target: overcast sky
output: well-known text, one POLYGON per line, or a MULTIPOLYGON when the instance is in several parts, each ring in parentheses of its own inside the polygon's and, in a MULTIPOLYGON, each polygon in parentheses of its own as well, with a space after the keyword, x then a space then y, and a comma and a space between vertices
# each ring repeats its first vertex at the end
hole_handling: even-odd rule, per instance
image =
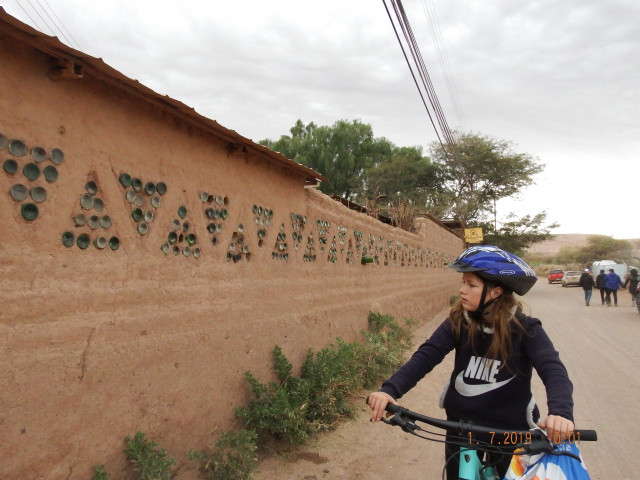
MULTIPOLYGON (((640 238, 640 27, 640 3, 636 0, 546 0, 522 2, 510 0, 405 0, 404 6, 449 127, 513 142, 515 151, 530 154, 547 167, 518 200, 498 203, 498 218, 512 211, 522 215, 547 211, 548 221, 562 224, 554 233, 605 234, 618 239, 640 238), (461 109, 456 110, 431 33, 439 33, 461 109), (435 12, 439 29, 430 29, 427 12, 435 12)), ((255 141, 287 135, 297 119, 327 126, 340 119, 359 120, 372 126, 375 137, 385 137, 399 146, 427 146, 437 138, 394 34, 382 0, 325 0, 319 3, 300 0, 186 1, 146 0, 51 0, 47 1, 7 0, 1 4, 8 13, 51 35, 57 24, 56 35, 64 42, 107 63, 132 79, 195 108, 199 113, 255 141), (33 11, 39 3, 48 13, 33 11)))

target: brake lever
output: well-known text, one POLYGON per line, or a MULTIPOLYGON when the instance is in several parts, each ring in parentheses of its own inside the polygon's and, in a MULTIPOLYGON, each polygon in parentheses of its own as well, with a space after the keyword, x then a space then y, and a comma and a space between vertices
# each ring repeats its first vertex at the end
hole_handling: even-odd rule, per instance
POLYGON ((529 444, 521 446, 522 453, 527 454, 537 454, 541 453, 548 454, 556 456, 568 456, 581 462, 580 457, 570 452, 562 451, 558 451, 554 450, 552 443, 545 439, 536 439, 529 444))
POLYGON ((549 453, 553 453, 553 447, 549 441, 545 440, 534 440, 529 443, 524 445, 520 447, 525 454, 549 453))
POLYGON ((395 414, 394 416, 389 419, 384 417, 381 419, 383 422, 393 426, 401 426, 402 430, 408 433, 414 434, 414 430, 418 429, 418 425, 413 422, 413 421, 406 419, 399 414, 395 414))

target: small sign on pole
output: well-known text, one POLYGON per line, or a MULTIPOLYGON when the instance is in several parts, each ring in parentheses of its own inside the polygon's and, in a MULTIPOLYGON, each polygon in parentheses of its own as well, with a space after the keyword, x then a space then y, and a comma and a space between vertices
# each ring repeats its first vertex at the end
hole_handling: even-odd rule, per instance
POLYGON ((465 241, 468 243, 481 243, 483 240, 483 232, 481 227, 476 228, 464 229, 465 237, 465 241))

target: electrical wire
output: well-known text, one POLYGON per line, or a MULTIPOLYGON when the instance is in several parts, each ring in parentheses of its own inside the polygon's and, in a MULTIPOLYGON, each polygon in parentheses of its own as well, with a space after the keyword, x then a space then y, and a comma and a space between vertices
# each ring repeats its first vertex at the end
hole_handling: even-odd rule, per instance
MULTIPOLYGON (((26 3, 30 6, 32 11, 38 16, 53 36, 61 36, 69 46, 74 46, 80 50, 80 47, 64 24, 56 14, 46 0, 43 0, 49 10, 62 26, 67 33, 69 33, 69 38, 64 32, 41 3, 40 0, 35 0, 37 7, 30 0, 26 0, 26 3), (44 14, 49 20, 49 21, 42 15, 44 14)), ((31 21, 35 28, 44 33, 44 31, 29 13, 19 0, 13 0, 31 21)))
POLYGON ((425 87, 432 107, 434 111, 444 137, 451 146, 454 143, 452 135, 443 112, 434 87, 413 33, 403 6, 401 0, 394 0, 397 6, 398 19, 402 22, 403 29, 405 32, 405 38, 411 50, 414 62, 418 68, 419 73, 425 87))
POLYGON ((455 155, 455 141, 439 101, 434 87, 416 41, 407 16, 403 6, 401 0, 389 0, 398 22, 394 22, 385 0, 382 0, 410 71, 437 136, 445 154, 449 151, 455 155), (402 34, 415 66, 416 74, 405 50, 405 46, 402 41, 398 33, 398 29, 402 31, 402 34), (431 108, 431 112, 425 100, 425 94, 429 101, 431 108), (432 118, 435 117, 439 127, 439 131, 432 118), (445 148, 443 137, 445 142, 450 149, 445 148), (417 77, 422 81, 418 82, 417 77))
MULTIPOLYGON (((57 15, 46 0, 43 0, 44 2, 55 18, 62 26, 64 30, 69 36, 69 38, 64 34, 63 30, 58 27, 54 19, 47 13, 47 15, 58 29, 65 40, 67 40, 67 43, 71 46, 75 45, 76 49, 81 49, 78 43, 64 24, 64 23, 57 15)), ((38 3, 40 6, 40 0, 36 0, 38 3)), ((43 12, 44 10, 46 14, 46 12, 43 7, 43 12)))
POLYGON ((20 3, 18 0, 15 0, 15 2, 18 6, 31 21, 33 26, 34 26, 39 30, 42 32, 42 29, 37 23, 25 9, 20 3))
POLYGON ((433 0, 422 0, 424 10, 430 30, 438 58, 443 72, 443 74, 458 123, 466 129, 466 121, 458 93, 451 66, 442 35, 439 22, 435 8, 433 4, 433 0))
POLYGON ((430 111, 425 100, 423 93, 418 83, 415 73, 414 73, 408 58, 397 30, 385 1, 386 0, 382 0, 393 27, 396 37, 399 43, 404 56, 415 84, 424 106, 426 110, 439 142, 444 149, 443 143, 430 111))
MULTIPOLYGON (((41 15, 40 11, 35 7, 31 1, 32 0, 26 0, 29 5, 31 8, 40 19, 45 25, 47 27, 51 34, 55 35, 55 32, 47 22, 45 18, 41 15)), ((38 29, 42 32, 43 31, 38 25, 38 29)), ((16 3, 20 3, 17 0, 16 1, 16 3)), ((23 10, 24 12, 24 7, 23 10)))

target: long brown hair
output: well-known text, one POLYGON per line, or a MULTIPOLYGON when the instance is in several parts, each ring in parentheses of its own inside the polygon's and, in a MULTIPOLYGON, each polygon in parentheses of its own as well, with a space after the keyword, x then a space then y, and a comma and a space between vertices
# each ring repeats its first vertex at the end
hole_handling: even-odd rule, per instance
MULTIPOLYGON (((468 333, 468 342, 476 355, 476 339, 483 326, 489 327, 493 329, 492 341, 487 351, 483 356, 492 359, 497 359, 501 361, 500 369, 505 366, 511 352, 511 342, 513 330, 524 329, 514 314, 522 310, 522 303, 509 292, 504 292, 495 299, 488 310, 487 314, 483 316, 483 320, 478 320, 471 315, 465 316, 461 301, 457 302, 452 308, 449 316, 456 338, 459 339, 463 330, 468 333)), ((486 281, 488 290, 495 286, 486 281)))

